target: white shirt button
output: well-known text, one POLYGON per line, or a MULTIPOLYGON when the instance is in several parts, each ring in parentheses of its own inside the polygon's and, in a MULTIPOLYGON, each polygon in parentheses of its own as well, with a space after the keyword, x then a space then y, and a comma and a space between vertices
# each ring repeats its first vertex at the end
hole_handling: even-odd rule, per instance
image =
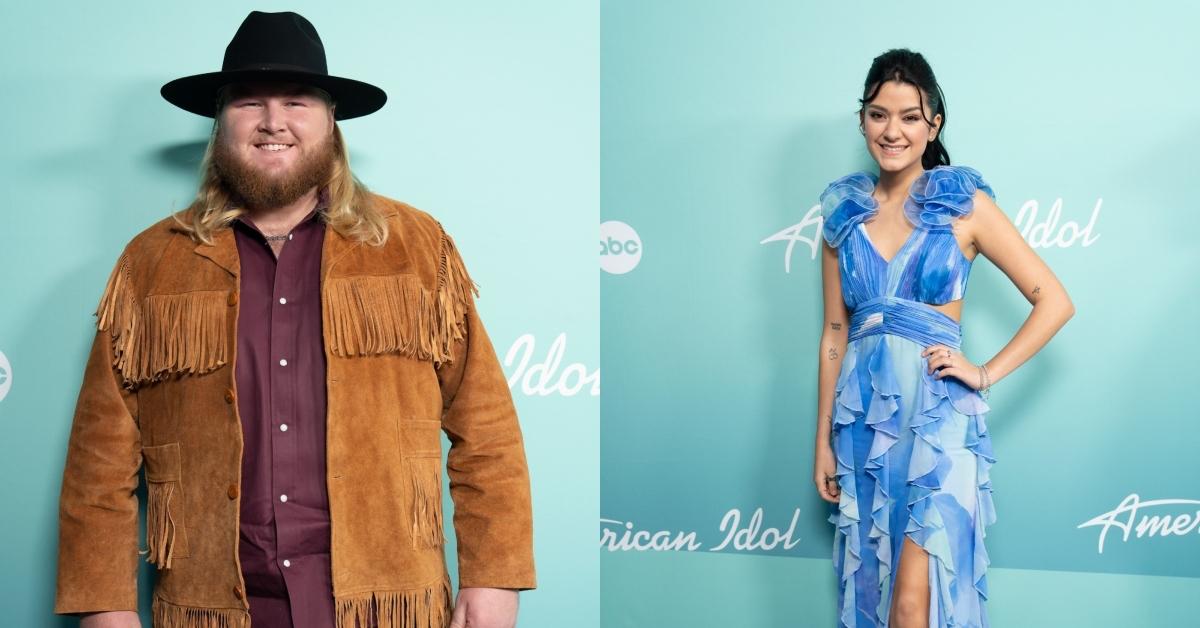
POLYGON ((285 559, 284 561, 283 559, 283 565, 286 567, 290 567, 290 560, 285 559))
POLYGON ((279 303, 282 304, 286 304, 287 302, 286 298, 281 297, 279 300, 279 303))
POLYGON ((285 359, 281 359, 278 363, 282 366, 286 366, 287 364, 287 360, 285 359))
POLYGON ((280 427, 280 431, 284 431, 286 432, 288 428, 288 425, 286 424, 281 424, 280 427))
POLYGON ((287 496, 286 494, 282 494, 281 496, 280 494, 280 501, 282 502, 286 502, 287 500, 287 496))

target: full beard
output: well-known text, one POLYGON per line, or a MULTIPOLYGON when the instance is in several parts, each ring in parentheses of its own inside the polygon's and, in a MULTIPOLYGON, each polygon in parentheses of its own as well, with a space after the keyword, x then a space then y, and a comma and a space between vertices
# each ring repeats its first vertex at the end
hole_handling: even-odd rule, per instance
MULTIPOLYGON (((278 208, 293 203, 315 187, 327 184, 331 180, 338 148, 335 134, 307 151, 285 172, 273 175, 249 163, 227 144, 218 132, 213 148, 212 163, 220 179, 232 194, 239 198, 247 209, 258 210, 278 208)), ((297 145, 288 150, 298 150, 297 145)))

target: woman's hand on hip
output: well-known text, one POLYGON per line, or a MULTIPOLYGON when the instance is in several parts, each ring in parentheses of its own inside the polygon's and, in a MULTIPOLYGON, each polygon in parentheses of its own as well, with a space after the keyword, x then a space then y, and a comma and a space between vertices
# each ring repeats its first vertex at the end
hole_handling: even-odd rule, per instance
POLYGON ((921 353, 922 357, 927 357, 927 373, 933 373, 935 378, 943 379, 947 376, 952 376, 977 391, 982 385, 982 377, 979 367, 968 360, 962 352, 941 344, 934 344, 926 347, 921 353))

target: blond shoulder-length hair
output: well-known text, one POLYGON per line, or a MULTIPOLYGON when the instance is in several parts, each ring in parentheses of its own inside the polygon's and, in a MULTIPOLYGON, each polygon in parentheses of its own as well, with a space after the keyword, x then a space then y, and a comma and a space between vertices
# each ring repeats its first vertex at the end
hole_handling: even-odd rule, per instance
MULTIPOLYGON (((352 172, 349 163, 349 154, 339 126, 335 121, 332 136, 335 156, 331 177, 327 183, 328 201, 327 207, 319 212, 326 224, 345 237, 374 246, 382 246, 388 238, 387 220, 371 200, 372 193, 352 172)), ((246 213, 245 209, 236 205, 235 199, 221 180, 212 160, 213 150, 220 127, 220 116, 218 113, 200 167, 200 184, 194 201, 185 209, 172 214, 178 230, 190 235, 193 240, 212 245, 214 232, 228 227, 235 218, 246 213)), ((227 98, 227 91, 223 89, 218 101, 217 111, 222 111, 227 98)), ((324 91, 317 90, 325 99, 328 106, 333 104, 324 91)))

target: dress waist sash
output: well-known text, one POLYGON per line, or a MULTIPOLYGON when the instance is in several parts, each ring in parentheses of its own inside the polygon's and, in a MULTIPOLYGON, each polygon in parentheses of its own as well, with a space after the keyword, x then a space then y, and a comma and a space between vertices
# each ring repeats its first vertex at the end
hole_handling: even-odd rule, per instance
POLYGON ((848 340, 852 341, 875 334, 890 334, 904 337, 926 346, 933 344, 943 344, 955 349, 961 347, 961 325, 954 319, 922 302, 891 296, 881 296, 862 302, 851 314, 848 340))

